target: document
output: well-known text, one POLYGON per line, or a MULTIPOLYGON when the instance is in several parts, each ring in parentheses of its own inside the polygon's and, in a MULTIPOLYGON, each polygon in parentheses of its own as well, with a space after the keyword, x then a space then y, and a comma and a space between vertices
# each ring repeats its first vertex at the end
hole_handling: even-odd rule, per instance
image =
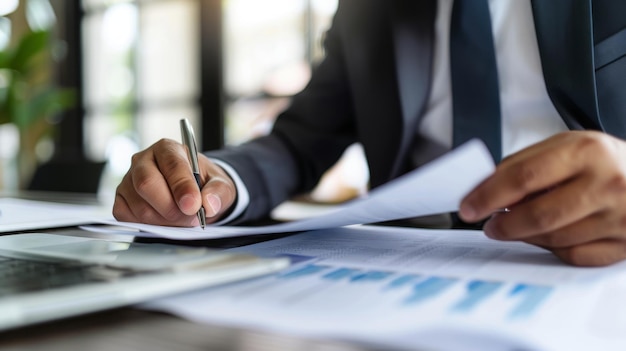
POLYGON ((111 218, 111 213, 104 213, 104 209, 98 206, 65 204, 49 202, 27 200, 12 198, 0 198, 0 233, 68 226, 78 225, 92 223, 96 221, 111 218))
POLYGON ((141 232, 132 231, 128 234, 140 236, 159 236, 171 239, 184 240, 210 239, 245 235, 301 231, 379 222, 456 211, 463 197, 488 176, 492 173, 495 167, 488 151, 482 142, 473 140, 424 166, 372 191, 365 197, 352 201, 328 214, 313 218, 275 225, 246 227, 236 226, 208 226, 204 230, 199 227, 191 228, 170 227, 114 221, 105 221, 101 223, 127 227, 140 230, 141 232))
POLYGON ((197 322, 227 325, 311 337, 331 338, 381 345, 381 349, 396 347, 445 350, 626 350, 626 305, 622 302, 626 292, 626 263, 602 268, 579 268, 564 264, 548 251, 519 242, 500 242, 489 239, 480 231, 431 230, 367 226, 357 226, 307 232, 232 250, 266 256, 289 256, 293 261, 292 267, 276 275, 156 300, 139 306, 146 309, 166 311, 197 322))

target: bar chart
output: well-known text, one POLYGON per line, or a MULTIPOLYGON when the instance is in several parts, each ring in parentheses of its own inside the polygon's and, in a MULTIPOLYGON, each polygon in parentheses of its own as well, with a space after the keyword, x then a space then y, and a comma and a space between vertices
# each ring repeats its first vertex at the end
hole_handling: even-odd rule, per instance
MULTIPOLYGON (((366 296, 377 303, 385 300, 393 299, 398 308, 410 309, 433 303, 438 300, 440 305, 445 300, 447 314, 471 314, 483 308, 493 308, 493 304, 497 299, 499 308, 506 307, 505 320, 516 320, 532 317, 549 297, 555 288, 551 286, 522 283, 480 280, 476 279, 466 280, 454 277, 436 276, 367 269, 316 264, 306 264, 279 275, 275 279, 293 284, 306 281, 311 288, 310 295, 301 292, 299 296, 303 298, 303 303, 306 297, 320 299, 319 295, 332 294, 333 284, 338 289, 346 290, 355 296, 366 296)), ((280 286, 280 282, 272 284, 274 288, 280 286)), ((336 297, 328 295, 328 299, 336 297)))

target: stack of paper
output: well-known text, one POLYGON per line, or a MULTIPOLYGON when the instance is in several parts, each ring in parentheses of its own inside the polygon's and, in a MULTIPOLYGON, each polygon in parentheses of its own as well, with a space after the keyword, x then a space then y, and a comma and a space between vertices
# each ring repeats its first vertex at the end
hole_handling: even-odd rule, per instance
POLYGON ((453 350, 626 350, 626 305, 622 302, 626 292, 626 263, 604 268, 579 268, 563 264, 547 251, 518 242, 499 242, 488 239, 479 231, 428 230, 362 226, 309 232, 236 249, 264 256, 288 255, 297 263, 292 268, 278 275, 163 299, 143 305, 144 308, 168 311, 197 322, 214 323, 313 337, 332 338, 414 349, 453 350))
POLYGON ((170 239, 185 240, 210 239, 246 235, 289 232, 329 228, 358 224, 365 224, 456 211, 463 197, 494 171, 495 166, 486 147, 480 141, 472 141, 427 165, 374 190, 365 197, 351 202, 339 207, 333 212, 313 218, 282 224, 266 226, 209 226, 204 230, 199 227, 191 228, 180 228, 112 221, 104 221, 103 223, 139 229, 141 233, 132 230, 129 234, 143 236, 162 236, 170 239))
POLYGON ((38 201, 27 200, 12 198, 0 198, 0 233, 4 233, 27 230, 32 230, 48 228, 72 226, 91 223, 111 218, 110 209, 105 210, 101 207, 93 205, 77 205, 38 201))

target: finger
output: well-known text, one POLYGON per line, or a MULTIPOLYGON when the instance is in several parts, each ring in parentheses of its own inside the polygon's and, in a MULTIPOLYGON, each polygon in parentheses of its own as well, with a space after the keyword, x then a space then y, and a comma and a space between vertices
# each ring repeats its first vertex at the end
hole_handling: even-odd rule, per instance
POLYGON ((132 184, 132 189, 124 192, 124 196, 131 206, 132 211, 140 222, 153 224, 168 225, 183 225, 190 222, 184 218, 191 215, 182 212, 176 203, 169 189, 169 185, 159 170, 156 166, 155 162, 151 160, 150 162, 138 162, 134 167, 131 174, 132 184))
POLYGON ((572 224, 566 227, 555 230, 551 232, 528 238, 523 240, 528 243, 549 249, 564 248, 581 245, 599 240, 605 240, 609 239, 616 240, 622 240, 624 235, 620 233, 613 221, 607 219, 606 212, 601 212, 588 217, 581 221, 572 224))
POLYGON ((234 187, 231 182, 230 182, 223 177, 212 177, 205 185, 202 191, 204 204, 207 217, 211 218, 213 217, 217 219, 231 207, 235 200, 235 194, 234 187))
MULTIPOLYGON (((131 222, 155 223, 153 222, 160 217, 157 212, 146 203, 134 190, 130 181, 124 180, 118 188, 116 196, 116 201, 119 201, 121 208, 118 210, 123 213, 115 217, 121 220, 131 222)), ((124 178, 130 178, 129 173, 124 178)))
POLYGON ((541 142, 532 144, 525 148, 519 151, 509 155, 501 160, 500 165, 519 162, 521 160, 529 158, 543 152, 548 148, 556 148, 561 145, 565 145, 570 139, 573 132, 566 132, 554 135, 548 138, 541 142))
POLYGON ((595 189, 596 184, 592 176, 584 175, 578 178, 540 195, 512 206, 509 212, 491 218, 484 227, 485 234, 491 238, 503 240, 523 240, 555 231, 581 221, 587 217, 599 212, 606 208, 601 195, 603 192, 595 189))
POLYGON ((186 226, 190 224, 190 217, 181 212, 174 202, 168 186, 155 164, 154 155, 154 150, 159 148, 161 144, 174 143, 171 141, 163 140, 142 152, 134 154, 131 168, 122 181, 116 192, 116 204, 114 204, 114 210, 118 219, 128 221, 165 225, 182 225, 186 226))
POLYGON ((476 221, 486 218, 495 211, 501 208, 508 207, 522 200, 526 197, 534 193, 557 185, 568 180, 582 172, 593 163, 597 156, 590 153, 595 149, 593 144, 597 138, 595 134, 591 136, 578 134, 563 133, 559 136, 538 144, 524 151, 500 164, 492 175, 465 197, 461 204, 460 211, 461 218, 467 221, 476 221))
POLYGON ((127 202, 121 194, 117 190, 116 192, 112 213, 115 218, 120 221, 131 222, 138 222, 127 202))
POLYGON ((609 239, 605 240, 601 240, 573 247, 553 249, 552 252, 564 262, 577 266, 606 266, 626 259, 626 242, 622 240, 614 240, 609 239))
POLYGON ((134 218, 128 221, 158 225, 173 226, 195 226, 198 222, 198 221, 195 215, 187 215, 181 212, 175 205, 171 206, 176 211, 171 211, 166 218, 135 191, 123 191, 125 192, 120 192, 122 197, 126 202, 134 218))
MULTIPOLYGON (((191 166, 183 146, 179 143, 172 140, 166 140, 155 145, 159 145, 154 149, 155 164, 163 178, 173 198, 173 202, 177 204, 178 208, 187 215, 193 215, 197 213, 202 203, 200 190, 191 170, 191 166)), ((169 201, 169 199, 164 199, 164 201, 169 201)))
POLYGON ((200 154, 199 159, 201 169, 205 172, 207 181, 204 185, 202 191, 203 205, 206 211, 205 212, 208 218, 209 222, 213 222, 229 211, 236 199, 236 189, 232 180, 222 168, 209 160, 206 156, 200 154))
POLYGON ((175 203, 166 181, 154 162, 154 159, 149 162, 140 162, 135 165, 130 173, 130 177, 132 185, 132 190, 125 192, 126 196, 131 203, 135 205, 139 202, 145 202, 151 207, 166 217, 173 213, 180 212, 175 203), (133 193, 137 193, 135 197, 133 193))

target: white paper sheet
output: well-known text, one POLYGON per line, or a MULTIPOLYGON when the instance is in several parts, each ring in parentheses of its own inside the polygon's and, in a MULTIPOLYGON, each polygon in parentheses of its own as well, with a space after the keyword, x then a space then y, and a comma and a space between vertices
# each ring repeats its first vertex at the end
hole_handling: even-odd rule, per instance
POLYGON ((90 223, 105 219, 111 219, 110 211, 106 211, 102 208, 97 206, 64 204, 49 202, 27 200, 12 198, 0 198, 0 233, 4 233, 25 230, 31 230, 58 227, 71 226, 90 223))
MULTIPOLYGON (((275 225, 247 227, 235 226, 210 226, 203 230, 199 227, 191 228, 169 227, 113 221, 106 221, 102 223, 118 226, 122 225, 167 238, 181 240, 190 240, 229 237, 233 236, 272 233, 291 232, 379 222, 412 217, 456 211, 463 197, 484 179, 494 171, 494 164, 488 151, 482 142, 473 140, 425 166, 420 168, 370 192, 368 196, 351 202, 331 213, 314 218, 275 225)), ((142 236, 144 234, 132 232, 132 235, 142 236)))
POLYGON ((142 305, 143 308, 170 312, 193 321, 316 337, 345 339, 391 346, 444 350, 626 350, 626 307, 618 296, 626 292, 625 263, 605 268, 577 268, 563 264, 547 251, 518 242, 499 242, 488 239, 479 231, 430 230, 363 226, 308 232, 233 250, 269 256, 290 255, 297 263, 292 268, 277 275, 162 299, 142 305))

